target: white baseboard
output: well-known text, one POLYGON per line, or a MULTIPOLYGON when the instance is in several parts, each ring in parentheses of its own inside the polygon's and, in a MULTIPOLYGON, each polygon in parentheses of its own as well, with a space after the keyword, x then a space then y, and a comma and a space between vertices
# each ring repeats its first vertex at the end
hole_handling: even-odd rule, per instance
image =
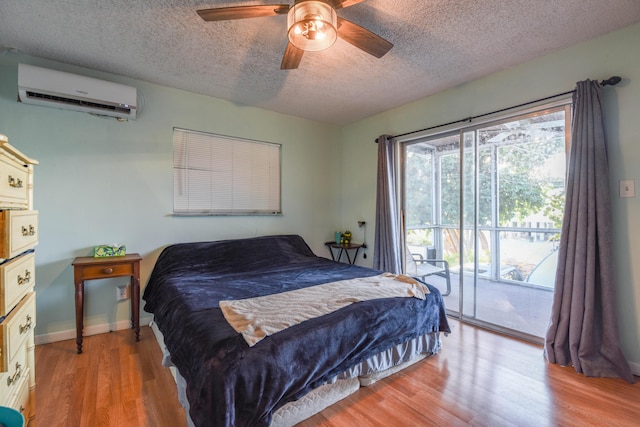
MULTIPOLYGON (((125 320, 114 323, 86 326, 84 328, 83 337, 105 333, 118 330, 129 329, 131 328, 131 324, 130 320, 125 320)), ((46 344, 61 341, 76 339, 76 329, 67 330, 44 334, 34 336, 35 345, 46 344)), ((145 317, 140 319, 140 326, 147 326, 153 318, 149 317, 145 317)))

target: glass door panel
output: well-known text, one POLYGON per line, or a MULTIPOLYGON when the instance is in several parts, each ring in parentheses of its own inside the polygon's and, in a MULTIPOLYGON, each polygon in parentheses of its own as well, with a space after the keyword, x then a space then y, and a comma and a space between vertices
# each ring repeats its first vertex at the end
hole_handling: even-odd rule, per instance
MULTIPOLYGON (((554 110, 533 114, 479 128, 464 134, 466 151, 471 152, 471 135, 474 135, 475 152, 476 206, 474 224, 465 219, 465 226, 474 229, 476 262, 474 266, 475 292, 471 298, 468 292, 463 292, 463 315, 485 325, 536 341, 543 338, 547 328, 552 302, 552 293, 557 256, 557 251, 564 201, 566 136, 568 106, 554 110)), ((464 196, 464 203, 471 203, 471 193, 464 196)))
MULTIPOLYGON (((564 206, 564 191, 569 128, 570 106, 566 105, 421 141, 405 144, 403 200, 405 213, 405 237, 409 252, 418 257, 447 259, 450 265, 452 292, 444 298, 448 312, 468 321, 538 342, 544 337, 551 309, 561 223, 564 206)), ((443 291, 444 287, 440 278, 429 276, 428 281, 443 291)))
MULTIPOLYGON (((459 194, 459 138, 457 134, 438 137, 416 143, 404 144, 403 202, 406 255, 416 259, 443 259, 454 265, 459 265, 457 237, 460 199, 459 194)), ((429 276, 429 282, 445 293, 447 288, 446 278, 435 275, 429 276)), ((444 298, 453 301, 448 305, 455 306, 458 302, 449 295, 444 298)), ((453 288, 452 293, 457 294, 457 282, 452 280, 453 288)))

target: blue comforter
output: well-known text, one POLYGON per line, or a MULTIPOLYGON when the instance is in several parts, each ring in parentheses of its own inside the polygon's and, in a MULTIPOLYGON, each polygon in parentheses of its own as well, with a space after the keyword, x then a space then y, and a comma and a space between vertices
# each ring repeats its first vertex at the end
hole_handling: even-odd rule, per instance
POLYGON ((219 300, 248 298, 357 277, 371 276, 381 273, 376 270, 335 262, 316 256, 299 235, 289 235, 211 242, 176 244, 164 249, 156 263, 144 292, 145 310, 153 314, 158 327, 162 332, 173 362, 187 382, 187 395, 190 405, 190 415, 196 426, 268 426, 274 411, 287 402, 297 399, 342 371, 388 348, 429 332, 450 332, 441 293, 432 286, 426 300, 411 298, 389 298, 356 303, 330 314, 307 321, 266 338, 251 348, 224 318, 219 307, 219 300))

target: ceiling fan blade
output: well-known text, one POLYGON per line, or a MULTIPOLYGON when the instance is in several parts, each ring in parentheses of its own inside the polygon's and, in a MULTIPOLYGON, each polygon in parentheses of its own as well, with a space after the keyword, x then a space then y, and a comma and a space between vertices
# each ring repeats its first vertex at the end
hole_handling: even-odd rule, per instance
POLYGON ((378 58, 380 58, 386 54, 393 46, 393 44, 372 32, 344 18, 338 17, 338 36, 349 43, 362 50, 378 58))
POLYGON ((217 21, 239 19, 270 16, 274 16, 287 13, 290 7, 286 4, 276 4, 272 5, 239 6, 231 7, 226 7, 207 9, 197 10, 197 12, 204 21, 217 21))
POLYGON ((365 0, 325 0, 325 2, 330 4, 334 9, 339 9, 347 7, 363 2, 365 0))
POLYGON ((304 50, 298 48, 292 44, 293 43, 288 42, 281 64, 281 70, 297 69, 301 61, 302 57, 304 53, 304 50))

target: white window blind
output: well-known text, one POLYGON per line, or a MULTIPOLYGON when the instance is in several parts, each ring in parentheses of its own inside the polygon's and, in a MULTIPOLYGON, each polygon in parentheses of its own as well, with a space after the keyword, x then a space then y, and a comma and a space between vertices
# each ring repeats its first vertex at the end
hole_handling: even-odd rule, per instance
POLYGON ((281 213, 280 188, 280 157, 281 145, 174 128, 173 138, 174 174, 174 215, 256 215, 281 213))

